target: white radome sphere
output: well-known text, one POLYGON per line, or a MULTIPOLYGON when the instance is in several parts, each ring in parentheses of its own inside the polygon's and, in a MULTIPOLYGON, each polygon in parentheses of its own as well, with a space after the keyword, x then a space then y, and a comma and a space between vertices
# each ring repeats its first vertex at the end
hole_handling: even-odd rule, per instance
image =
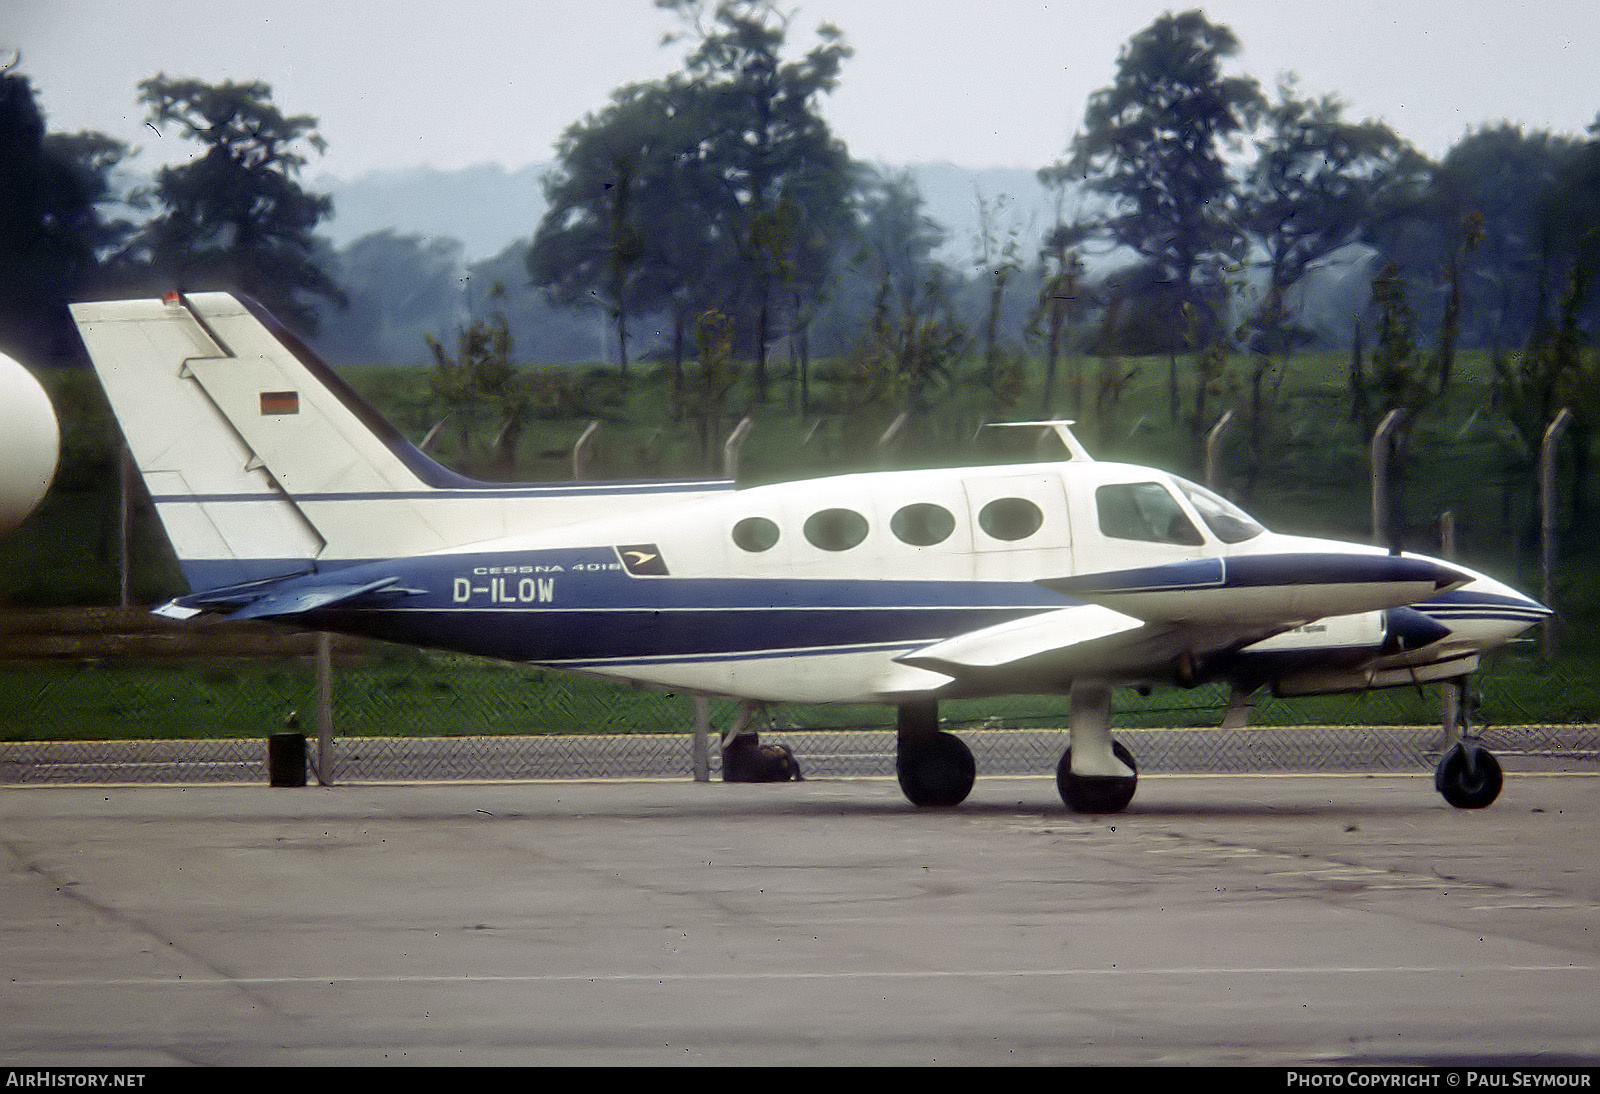
POLYGON ((59 458, 59 428, 53 408, 43 388, 23 366, 8 356, 0 353, 0 535, 8 533, 22 523, 42 499, 53 480, 59 458))

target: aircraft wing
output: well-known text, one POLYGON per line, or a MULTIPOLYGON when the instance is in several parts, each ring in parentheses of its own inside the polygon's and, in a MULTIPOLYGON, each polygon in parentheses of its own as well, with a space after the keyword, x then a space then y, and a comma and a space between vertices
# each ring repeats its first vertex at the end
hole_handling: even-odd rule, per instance
POLYGON ((1108 607, 1146 621, 1200 624, 1259 624, 1277 628, 1293 626, 1319 618, 1394 608, 1426 600, 1471 582, 1473 576, 1428 558, 1378 553, 1286 552, 1199 559, 1140 568, 1039 581, 1043 586, 1087 602, 1108 607))
POLYGON ((1056 682, 1080 676, 1126 677, 1169 671, 1176 660, 1236 650, 1316 619, 1387 609, 1424 600, 1469 581, 1469 575, 1428 559, 1383 554, 1285 553, 1196 560, 1038 582, 1085 603, 960 635, 899 657, 898 662, 960 679, 1056 682))
POLYGON ((1134 677, 1160 670, 1184 654, 1200 657, 1225 649, 1232 649, 1270 636, 1283 628, 1253 624, 1235 626, 1152 623, 1098 605, 1084 604, 1048 612, 951 638, 896 658, 900 663, 937 672, 961 681, 992 683, 998 676, 1025 688, 1031 682, 1052 687, 1077 676, 1134 677))

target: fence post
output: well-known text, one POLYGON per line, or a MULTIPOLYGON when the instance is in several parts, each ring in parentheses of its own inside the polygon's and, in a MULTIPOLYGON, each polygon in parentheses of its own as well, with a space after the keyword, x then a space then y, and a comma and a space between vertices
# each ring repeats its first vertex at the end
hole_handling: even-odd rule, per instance
POLYGON ((601 422, 592 420, 573 448, 573 460, 574 478, 581 481, 587 478, 589 458, 594 436, 598 432, 601 422))
POLYGON ((334 786, 334 756, 333 743, 331 635, 327 632, 317 632, 316 643, 317 723, 318 737, 318 759, 316 770, 318 784, 322 786, 334 786))
POLYGON ((1542 602, 1553 612, 1541 622, 1543 655, 1546 660, 1554 658, 1556 641, 1555 629, 1556 617, 1554 612, 1557 535, 1556 459, 1558 441, 1571 423, 1572 413, 1569 407, 1559 411, 1546 430, 1541 447, 1539 468, 1542 546, 1542 602))
POLYGON ((1231 408, 1220 418, 1207 435, 1205 472, 1207 488, 1221 494, 1220 477, 1221 447, 1233 423, 1235 413, 1231 408))
POLYGON ((743 447, 753 427, 753 420, 748 416, 742 418, 724 445, 724 477, 730 480, 735 480, 743 447))
POLYGON ((134 468, 131 454, 125 442, 119 448, 119 510, 118 521, 119 555, 118 571, 119 581, 119 605, 125 608, 131 606, 133 491, 134 468))
POLYGON ((900 434, 911 419, 911 411, 902 411, 894 420, 881 436, 878 443, 879 451, 887 456, 898 440, 900 434))
POLYGON ((1394 435, 1398 430, 1404 415, 1402 410, 1397 409, 1389 411, 1373 435, 1371 444, 1372 482, 1372 522, 1374 543, 1393 548, 1391 531, 1393 517, 1389 478, 1389 468, 1394 446, 1394 435))
POLYGON ((693 777, 696 782, 710 782, 710 749, 709 745, 710 731, 709 700, 705 697, 697 695, 694 699, 694 724, 692 746, 693 777))
MULTIPOLYGON (((1449 748, 1461 739, 1460 721, 1463 708, 1462 697, 1465 690, 1465 678, 1444 680, 1440 685, 1441 715, 1441 751, 1449 748)), ((1441 556, 1446 559, 1454 559, 1456 554, 1456 529, 1453 511, 1447 510, 1441 513, 1439 521, 1440 545, 1441 556)))

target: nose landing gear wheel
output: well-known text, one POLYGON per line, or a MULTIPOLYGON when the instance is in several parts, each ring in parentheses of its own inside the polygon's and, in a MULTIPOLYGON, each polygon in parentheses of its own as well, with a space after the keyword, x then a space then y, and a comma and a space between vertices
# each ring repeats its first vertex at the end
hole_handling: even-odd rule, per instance
POLYGON ((1135 773, 1131 776, 1094 776, 1074 774, 1071 769, 1071 747, 1065 750, 1058 764, 1057 771, 1058 790, 1064 802, 1074 811, 1084 813, 1116 813, 1126 808, 1134 796, 1137 782, 1137 766, 1131 753, 1121 743, 1113 742, 1113 755, 1135 773))
POLYGON ((1436 770, 1435 783, 1438 790, 1451 805, 1463 809, 1484 808, 1493 802, 1501 791, 1503 780, 1501 768, 1492 753, 1478 745, 1467 742, 1460 742, 1453 746, 1442 758, 1436 770))
POLYGON ((961 803, 969 794, 974 784, 976 771, 974 758, 965 743, 951 734, 942 731, 902 742, 898 747, 896 766, 899 783, 907 799, 919 807, 952 807, 961 803))

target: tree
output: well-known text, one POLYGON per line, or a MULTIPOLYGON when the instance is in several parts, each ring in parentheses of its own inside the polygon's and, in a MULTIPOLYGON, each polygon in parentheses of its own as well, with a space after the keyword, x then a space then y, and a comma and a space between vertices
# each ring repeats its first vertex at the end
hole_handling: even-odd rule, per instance
POLYGON ((681 405, 678 412, 680 418, 687 417, 696 423, 699 436, 701 461, 710 464, 720 436, 721 424, 727 402, 739 377, 739 368, 733 357, 733 331, 731 321, 714 307, 703 311, 695 323, 696 368, 679 390, 681 405))
MULTIPOLYGON (((1055 416, 1055 391, 1061 354, 1064 350, 1068 329, 1074 317, 1083 311, 1087 293, 1084 280, 1085 268, 1077 248, 1083 237, 1081 229, 1074 225, 1059 222, 1047 233, 1041 253, 1042 276, 1036 308, 1029 325, 1035 333, 1043 327, 1045 342, 1045 382, 1041 397, 1041 413, 1047 417, 1055 416)), ((1082 378, 1075 367, 1071 380, 1073 418, 1081 417, 1083 402, 1082 378)))
POLYGON ((1526 132, 1519 126, 1504 124, 1470 131, 1434 166, 1413 198, 1376 223, 1373 236, 1386 261, 1399 265, 1415 288, 1414 306, 1423 326, 1444 330, 1453 307, 1461 343, 1499 348, 1527 344, 1562 293, 1577 238, 1556 213, 1564 192, 1560 183, 1581 152, 1579 143, 1544 132, 1526 132))
POLYGON ((1279 82, 1276 100, 1263 113, 1263 131, 1255 143, 1255 157, 1246 175, 1240 223, 1262 257, 1268 280, 1263 307, 1273 321, 1257 324, 1265 339, 1277 334, 1292 340, 1284 298, 1312 267, 1336 251, 1363 238, 1377 212, 1396 190, 1413 190, 1423 176, 1425 161, 1386 124, 1374 121, 1355 123, 1344 120, 1342 103, 1331 95, 1313 100, 1300 97, 1291 77, 1279 82))
POLYGON ((910 301, 927 282, 935 263, 934 255, 946 240, 946 230, 925 211, 925 201, 910 170, 867 169, 862 176, 858 206, 857 251, 854 267, 864 272, 875 286, 887 280, 894 295, 901 301, 910 301))
POLYGON ((1600 273, 1600 114, 1588 129, 1589 139, 1575 144, 1559 166, 1554 186, 1547 199, 1547 224, 1550 237, 1567 241, 1575 260, 1584 265, 1589 274, 1600 273))
POLYGON ((99 133, 49 134, 28 78, 13 71, 15 61, 0 72, 0 344, 29 359, 40 360, 67 354, 76 340, 66 306, 92 288, 102 262, 113 256, 132 230, 127 221, 108 217, 106 209, 117 200, 112 174, 129 153, 125 145, 99 133))
POLYGON ((992 397, 994 409, 1002 409, 1020 387, 1021 373, 1020 361, 1001 344, 1001 330, 1006 292, 1023 267, 1018 237, 1020 233, 1014 224, 1002 233, 998 220, 1009 201, 1003 194, 991 201, 978 192, 975 196, 979 218, 979 229, 975 242, 977 252, 974 265, 988 283, 987 304, 984 326, 984 350, 983 385, 992 397))
POLYGON ((818 44, 797 61, 782 60, 791 16, 769 0, 657 0, 658 6, 679 13, 695 46, 686 61, 683 77, 706 109, 701 152, 719 174, 718 228, 736 248, 740 275, 733 307, 742 320, 754 352, 757 400, 766 401, 768 385, 767 351, 774 331, 774 312, 787 299, 816 294, 833 267, 830 243, 848 222, 852 175, 848 154, 817 111, 817 99, 834 88, 850 51, 838 29, 826 23, 817 30, 818 44))
POLYGON ((711 246, 703 210, 686 191, 683 164, 690 162, 701 135, 696 114, 683 88, 674 82, 620 88, 605 109, 569 127, 556 146, 558 165, 544 182, 548 208, 527 255, 527 268, 535 284, 544 287, 556 302, 573 307, 598 298, 614 323, 620 371, 627 375, 629 316, 667 304, 677 281, 688 274, 678 264, 672 220, 694 221, 696 242, 711 246))
POLYGON ((459 322, 465 265, 462 244, 451 238, 424 238, 387 229, 362 236, 341 249, 329 265, 348 301, 348 307, 327 306, 319 315, 318 350, 335 363, 410 365, 420 363, 428 357, 423 338, 428 331, 448 330, 459 322))
POLYGON ((1414 192, 1426 168, 1425 160, 1386 125, 1375 121, 1355 123, 1344 120, 1342 103, 1331 95, 1311 100, 1300 95, 1291 76, 1278 83, 1276 98, 1264 111, 1253 160, 1245 177, 1240 221, 1266 274, 1260 302, 1241 331, 1251 352, 1250 389, 1249 480, 1253 485, 1263 460, 1263 446, 1271 425, 1267 378, 1275 373, 1281 382, 1286 357, 1312 338, 1290 309, 1289 294, 1311 269, 1341 249, 1366 237, 1378 210, 1393 202, 1396 192, 1414 192))
POLYGON ((518 444, 531 420, 557 418, 577 411, 580 395, 563 370, 520 369, 514 362, 514 340, 503 304, 507 294, 498 283, 489 292, 491 307, 487 317, 475 319, 458 331, 457 352, 452 356, 432 333, 424 337, 435 361, 428 381, 435 401, 445 407, 455 422, 460 458, 472 460, 473 430, 480 410, 487 409, 494 427, 493 462, 499 474, 508 478, 514 474, 518 444))
POLYGON ((271 102, 271 87, 264 82, 208 84, 194 79, 174 79, 161 74, 140 84, 141 100, 149 109, 149 123, 159 131, 173 126, 205 147, 202 156, 186 164, 160 169, 154 193, 163 210, 145 228, 140 243, 154 269, 183 289, 234 289, 258 298, 279 317, 309 330, 315 326, 314 308, 299 298, 303 292, 341 302, 343 293, 315 260, 314 227, 332 212, 331 198, 306 191, 295 181, 311 150, 319 153, 326 147, 313 116, 286 116, 271 102))
POLYGON ((846 356, 842 371, 848 392, 844 410, 857 412, 869 406, 891 407, 915 420, 926 416, 940 388, 949 390, 956 365, 969 349, 967 334, 951 306, 943 268, 935 265, 924 283, 907 295, 896 286, 886 269, 881 278, 868 330, 846 356))
MULTIPOLYGON (((1381 404, 1377 409, 1378 417, 1397 409, 1415 412, 1427 402, 1430 394, 1415 338, 1415 317, 1409 302, 1402 272, 1391 263, 1372 282, 1372 308, 1376 316, 1377 327, 1368 388, 1379 397, 1381 404)), ((1371 432, 1371 420, 1363 422, 1363 432, 1371 432)))
POLYGON ((1132 249, 1157 270, 1170 331, 1183 330, 1182 304, 1201 309, 1211 327, 1206 340, 1225 328, 1220 289, 1224 267, 1239 260, 1246 242, 1236 219, 1236 188, 1225 153, 1236 147, 1263 101, 1254 79, 1224 76, 1221 63, 1240 49, 1236 37, 1227 27, 1212 25, 1199 10, 1176 15, 1165 14, 1130 40, 1120 54, 1114 84, 1091 95, 1082 129, 1072 142, 1070 158, 1040 173, 1046 181, 1062 187, 1078 179, 1111 198, 1114 206, 1102 224, 1111 241, 1132 249))

